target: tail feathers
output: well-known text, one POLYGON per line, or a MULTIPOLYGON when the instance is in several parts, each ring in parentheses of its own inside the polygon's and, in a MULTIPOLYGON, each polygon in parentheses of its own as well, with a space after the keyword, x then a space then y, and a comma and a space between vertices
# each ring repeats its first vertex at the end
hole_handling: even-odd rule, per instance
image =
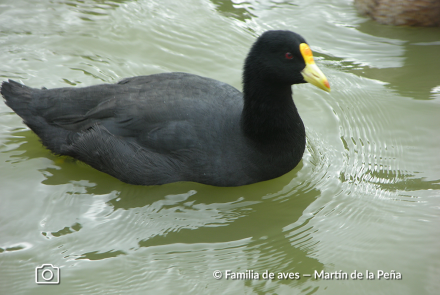
POLYGON ((6 100, 8 100, 13 97, 22 97, 29 96, 31 93, 33 89, 29 87, 19 83, 13 80, 9 79, 8 81, 3 81, 1 87, 1 93, 6 100))
POLYGON ((11 80, 2 82, 0 91, 5 100, 5 103, 19 115, 27 126, 39 136, 43 144, 55 153, 60 154, 65 154, 66 141, 70 131, 58 127, 50 124, 40 115, 38 113, 33 104, 34 95, 36 91, 41 91, 43 90, 34 89, 11 80))
POLYGON ((0 91, 5 100, 5 103, 24 119, 26 119, 25 116, 30 112, 29 105, 32 99, 32 92, 35 90, 12 80, 2 82, 0 91))

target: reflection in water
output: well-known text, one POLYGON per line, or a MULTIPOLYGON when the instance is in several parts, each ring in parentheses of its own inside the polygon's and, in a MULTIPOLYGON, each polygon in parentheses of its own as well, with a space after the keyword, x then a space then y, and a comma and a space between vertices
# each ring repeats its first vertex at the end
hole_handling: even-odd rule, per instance
MULTIPOLYGON (((182 191, 193 188, 185 193, 168 195, 154 201, 154 191, 164 194, 164 187, 147 188, 137 187, 128 194, 109 200, 106 204, 113 207, 112 213, 106 210, 106 220, 112 220, 112 214, 118 214, 118 220, 126 220, 127 233, 121 231, 106 242, 111 247, 106 250, 101 245, 99 251, 91 251, 79 253, 68 253, 68 257, 93 260, 110 258, 121 254, 130 255, 143 248, 168 249, 170 245, 179 245, 167 255, 162 255, 162 260, 171 261, 184 253, 191 256, 193 261, 202 261, 209 258, 210 263, 219 263, 224 267, 238 271, 252 269, 261 273, 265 270, 276 272, 289 272, 312 273, 314 269, 323 269, 323 265, 315 259, 309 257, 308 252, 313 250, 313 245, 304 246, 309 232, 314 231, 307 221, 292 227, 291 222, 299 219, 309 204, 319 195, 319 191, 305 187, 299 188, 289 184, 279 193, 270 193, 272 186, 248 186, 237 189, 231 188, 222 189, 187 183, 167 185, 170 190, 182 191), (232 264, 230 259, 237 255, 250 260, 243 264, 243 259, 238 259, 239 264, 232 264), (275 201, 274 200, 286 194, 290 195, 289 199, 275 201), (133 235, 138 237, 137 245, 133 245, 133 235), (230 261, 228 265, 223 265, 222 260, 230 261), (120 240, 131 241, 125 245, 120 240), (289 228, 286 235, 284 228, 289 228), (119 244, 116 249, 112 244, 119 244), (121 210, 125 212, 115 213, 121 210)), ((264 288, 262 283, 252 286, 257 289, 264 288)), ((308 279, 303 279, 298 283, 304 283, 308 279)), ((281 283, 292 284, 290 280, 281 283)), ((108 235, 107 231, 101 234, 108 235)))
MULTIPOLYGON (((440 52, 440 28, 431 28, 391 27, 378 24, 373 21, 367 21, 358 25, 357 29, 366 34, 382 38, 388 43, 391 38, 401 42, 403 62, 401 66, 385 68, 371 67, 361 67, 352 71, 352 72, 369 78, 387 82, 392 89, 396 89, 401 95, 418 99, 426 99, 438 97, 431 93, 432 89, 440 85, 440 81, 438 73, 440 66, 440 58, 438 58, 438 52, 440 52)), ((389 52, 383 52, 384 56, 389 52)))
MULTIPOLYGON (((91 261, 108 259, 126 255, 130 256, 144 248, 157 250, 161 248, 168 249, 170 245, 179 245, 173 250, 162 254, 162 260, 171 262, 183 253, 191 256, 194 261, 209 260, 211 264, 218 264, 217 268, 225 268, 240 272, 249 269, 262 273, 266 270, 277 273, 286 272, 312 273, 316 269, 324 269, 324 265, 309 255, 317 241, 311 243, 313 228, 309 223, 310 218, 302 218, 304 210, 322 193, 313 187, 315 178, 321 179, 323 171, 314 166, 304 169, 302 162, 293 172, 272 181, 236 188, 220 188, 185 182, 166 185, 145 187, 128 185, 68 158, 64 158, 63 162, 56 165, 56 170, 51 165, 45 171, 41 171, 46 177, 43 184, 57 187, 71 183, 81 190, 80 195, 76 189, 64 192, 63 203, 73 199, 88 204, 77 217, 77 221, 70 225, 56 224, 45 227, 49 229, 41 234, 49 240, 59 240, 63 245, 72 238, 79 242, 77 247, 73 245, 62 247, 61 252, 66 260, 71 262, 86 260, 91 261), (301 176, 296 174, 305 169, 312 179, 303 182, 301 176), (230 259, 237 256, 241 257, 233 264, 230 259), (224 265, 224 261, 228 261, 228 265, 224 265), (272 192, 281 187, 280 191, 272 192), (113 229, 110 233, 108 226, 113 229)), ((24 135, 25 142, 15 151, 22 151, 18 154, 11 157, 18 162, 47 155, 57 162, 59 158, 48 154, 30 131, 17 131, 16 135, 24 135)), ((276 290, 277 286, 266 286, 264 281, 252 285, 250 281, 245 284, 253 289, 267 292, 276 290)), ((304 284, 310 278, 304 278, 298 281, 284 280, 279 283, 289 285, 304 284)), ((47 211, 47 216, 55 216, 55 212, 47 211)), ((50 210, 59 210, 59 207, 51 207, 50 210)), ((309 146, 309 151, 314 149, 309 146)))
POLYGON ((393 171, 385 170, 378 171, 367 169, 356 175, 346 175, 342 171, 340 177, 341 182, 347 182, 353 185, 360 185, 363 183, 368 183, 373 185, 377 185, 378 189, 384 190, 389 192, 408 191, 416 191, 421 189, 440 190, 440 185, 438 180, 429 181, 422 177, 417 178, 415 174, 406 174, 401 171, 393 171))
POLYGON ((74 0, 70 0, 68 1, 61 1, 60 4, 64 4, 70 7, 74 11, 78 12, 81 16, 81 19, 87 21, 94 21, 91 19, 86 17, 86 15, 101 16, 108 15, 109 11, 113 9, 117 9, 120 4, 131 1, 133 0, 94 0, 90 1, 74 0))
POLYGON ((248 7, 249 3, 248 2, 244 2, 234 3, 233 1, 229 0, 212 0, 210 1, 216 5, 216 9, 225 16, 234 18, 241 21, 244 21, 248 19, 250 19, 255 16, 251 13, 249 8, 243 8, 246 4, 248 7))

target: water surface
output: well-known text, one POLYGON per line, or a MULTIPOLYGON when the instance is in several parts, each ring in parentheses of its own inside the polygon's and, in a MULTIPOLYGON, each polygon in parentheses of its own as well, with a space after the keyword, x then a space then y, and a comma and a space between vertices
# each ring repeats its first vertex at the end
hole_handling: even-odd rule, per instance
POLYGON ((310 44, 318 64, 330 81, 332 92, 328 94, 310 85, 293 86, 294 98, 307 129, 307 147, 302 163, 291 172, 277 179, 238 188, 219 188, 187 182, 148 187, 128 185, 72 159, 57 157, 42 146, 38 139, 4 103, 0 103, 0 294, 374 294, 436 294, 439 288, 440 262, 440 160, 439 156, 440 138, 440 29, 382 26, 357 14, 350 0, 318 1, 225 1, 213 0, 165 1, 149 0, 127 1, 85 0, 57 1, 5 0, 0 3, 0 76, 2 80, 14 79, 33 87, 76 87, 115 82, 125 77, 175 71, 183 71, 220 80, 241 89, 241 67, 249 47, 258 35, 268 29, 289 29, 302 34, 310 44), (326 280, 302 276, 316 271, 331 272, 395 271, 402 275, 402 280, 326 280), (245 280, 215 280, 214 270, 240 272, 301 273, 301 279, 245 280), (36 285, 33 271, 44 262, 61 268, 61 284, 54 286, 36 285))

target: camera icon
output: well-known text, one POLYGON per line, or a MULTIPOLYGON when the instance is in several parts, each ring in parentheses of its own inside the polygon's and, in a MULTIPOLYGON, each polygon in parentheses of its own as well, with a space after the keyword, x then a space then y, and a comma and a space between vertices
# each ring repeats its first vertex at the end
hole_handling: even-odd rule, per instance
POLYGON ((35 272, 35 280, 37 284, 59 284, 60 282, 60 271, 58 267, 55 267, 51 264, 44 264, 40 267, 36 267, 35 272))

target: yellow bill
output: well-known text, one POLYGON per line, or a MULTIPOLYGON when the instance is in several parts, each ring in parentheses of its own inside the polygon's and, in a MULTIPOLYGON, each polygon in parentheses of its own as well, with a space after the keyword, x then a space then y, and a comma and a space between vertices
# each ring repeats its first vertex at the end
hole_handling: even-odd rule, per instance
POLYGON ((312 84, 325 91, 330 92, 330 86, 328 81, 325 76, 317 66, 314 61, 312 52, 309 47, 306 43, 300 43, 300 51, 307 66, 302 70, 301 74, 303 75, 305 81, 312 84))

